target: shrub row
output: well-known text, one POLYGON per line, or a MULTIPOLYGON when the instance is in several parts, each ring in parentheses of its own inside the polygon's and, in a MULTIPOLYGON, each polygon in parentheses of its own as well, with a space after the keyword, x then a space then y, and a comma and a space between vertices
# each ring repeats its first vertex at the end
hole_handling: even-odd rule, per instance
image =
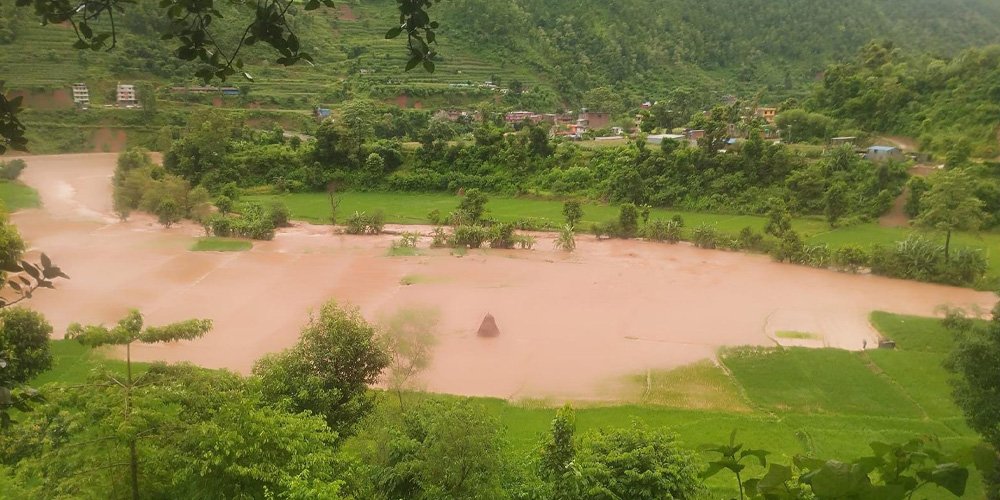
POLYGON ((215 214, 207 219, 206 226, 215 236, 224 237, 239 237, 260 240, 270 240, 274 238, 276 227, 287 225, 289 216, 288 209, 280 201, 266 207, 260 203, 249 202, 242 205, 239 214, 215 214))

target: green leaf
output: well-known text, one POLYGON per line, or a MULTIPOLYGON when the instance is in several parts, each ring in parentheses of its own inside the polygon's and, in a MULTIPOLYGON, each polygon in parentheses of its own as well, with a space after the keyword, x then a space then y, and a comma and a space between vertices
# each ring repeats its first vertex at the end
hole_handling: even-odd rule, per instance
POLYGON ((385 37, 387 39, 393 39, 397 37, 401 34, 402 30, 402 26, 398 26, 390 29, 386 32, 385 37))
POLYGON ((793 476, 791 467, 778 464, 771 464, 766 474, 760 480, 757 486, 763 492, 770 489, 783 487, 786 482, 791 480, 793 476))
POLYGON ((407 63, 405 67, 405 71, 409 71, 416 67, 420 63, 422 59, 421 55, 418 54, 413 56, 407 63))
POLYGON ((960 497, 964 495, 969 476, 969 470, 954 463, 941 464, 934 468, 929 477, 930 482, 944 488, 953 494, 960 497))

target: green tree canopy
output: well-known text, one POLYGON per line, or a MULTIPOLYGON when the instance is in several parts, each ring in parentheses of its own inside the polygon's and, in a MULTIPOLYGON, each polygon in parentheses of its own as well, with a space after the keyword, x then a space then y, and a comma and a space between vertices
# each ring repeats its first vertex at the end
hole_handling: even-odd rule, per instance
POLYGON ((350 435, 358 421, 374 408, 376 396, 369 389, 377 380, 390 361, 390 356, 378 341, 376 329, 364 320, 357 309, 342 307, 332 301, 323 305, 319 313, 303 329, 297 343, 285 351, 269 355, 257 362, 253 371, 260 384, 263 400, 278 407, 298 412, 307 411, 323 417, 329 426, 342 437, 350 435))

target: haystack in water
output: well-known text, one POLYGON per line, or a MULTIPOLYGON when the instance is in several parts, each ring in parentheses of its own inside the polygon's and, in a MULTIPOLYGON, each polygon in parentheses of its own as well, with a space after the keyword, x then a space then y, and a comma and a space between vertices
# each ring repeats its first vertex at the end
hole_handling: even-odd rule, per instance
POLYGON ((492 314, 487 313, 482 322, 477 333, 478 337, 496 337, 500 335, 500 332, 495 319, 492 314))

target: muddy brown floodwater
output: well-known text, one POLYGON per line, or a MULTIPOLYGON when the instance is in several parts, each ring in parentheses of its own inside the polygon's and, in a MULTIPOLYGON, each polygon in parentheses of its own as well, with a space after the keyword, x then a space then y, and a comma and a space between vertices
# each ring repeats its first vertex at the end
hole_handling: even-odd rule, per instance
POLYGON ((111 324, 132 308, 139 308, 152 324, 197 317, 214 319, 215 329, 202 339, 133 349, 139 360, 190 361, 199 365, 248 372, 257 358, 293 344, 310 311, 330 298, 357 305, 370 320, 409 306, 438 307, 442 316, 432 365, 423 375, 423 388, 437 392, 517 398, 530 397, 616 399, 616 389, 627 375, 677 366, 713 357, 720 346, 774 344, 779 330, 813 333, 819 340, 777 340, 857 350, 877 340, 866 318, 873 309, 931 316, 939 305, 992 307, 993 295, 965 289, 833 272, 771 262, 769 257, 636 241, 596 241, 591 237, 579 237, 577 251, 570 256, 554 250, 551 236, 539 234, 536 250, 477 250, 459 258, 442 250, 415 257, 387 257, 393 236, 359 237, 333 234, 330 227, 299 224, 279 232, 273 242, 257 242, 249 252, 215 253, 187 251, 201 229, 189 223, 163 230, 151 217, 138 214, 123 224, 111 214, 110 180, 116 157, 113 153, 28 157, 22 180, 39 191, 45 207, 14 214, 13 219, 33 249, 43 249, 73 278, 37 294, 30 305, 46 314, 60 336, 70 322, 111 324), (482 339, 475 334, 487 312, 495 316, 501 335, 482 339))

